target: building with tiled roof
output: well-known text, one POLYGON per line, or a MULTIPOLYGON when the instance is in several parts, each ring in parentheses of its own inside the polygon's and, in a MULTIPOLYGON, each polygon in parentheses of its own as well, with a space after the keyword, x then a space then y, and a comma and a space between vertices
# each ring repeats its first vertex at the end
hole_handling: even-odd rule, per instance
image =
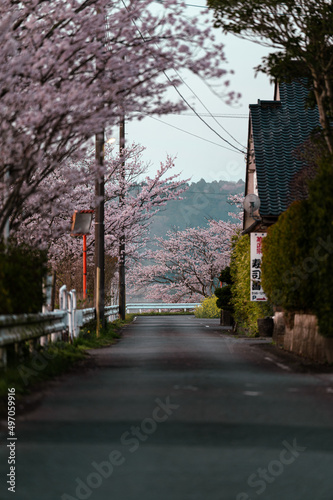
POLYGON ((274 101, 260 101, 256 104, 250 105, 247 165, 245 194, 256 194, 260 200, 260 207, 253 217, 248 213, 244 213, 244 229, 247 233, 253 230, 263 230, 276 221, 279 215, 287 209, 291 199, 291 181, 305 164, 295 152, 310 136, 312 131, 319 126, 319 114, 317 108, 312 109, 306 108, 306 101, 309 91, 301 80, 288 83, 283 82, 275 86, 274 101))

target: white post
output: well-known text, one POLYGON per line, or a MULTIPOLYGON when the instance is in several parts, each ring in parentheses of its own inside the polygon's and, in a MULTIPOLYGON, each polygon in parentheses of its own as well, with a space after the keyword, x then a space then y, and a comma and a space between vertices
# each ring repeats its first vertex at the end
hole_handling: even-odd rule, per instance
POLYGON ((67 298, 66 300, 67 290, 66 285, 64 285, 60 288, 59 293, 59 309, 62 310, 66 310, 67 308, 67 298))
POLYGON ((72 302, 72 327, 73 337, 75 337, 78 335, 77 320, 77 304, 76 291, 74 288, 70 293, 72 299, 71 304, 72 302))
POLYGON ((46 298, 46 303, 42 308, 42 313, 45 313, 51 310, 52 286, 53 288, 53 276, 51 275, 47 275, 45 281, 43 288, 43 293, 45 294, 46 298))
POLYGON ((68 320, 68 324, 69 336, 73 341, 73 307, 72 294, 70 291, 67 295, 67 302, 68 320))

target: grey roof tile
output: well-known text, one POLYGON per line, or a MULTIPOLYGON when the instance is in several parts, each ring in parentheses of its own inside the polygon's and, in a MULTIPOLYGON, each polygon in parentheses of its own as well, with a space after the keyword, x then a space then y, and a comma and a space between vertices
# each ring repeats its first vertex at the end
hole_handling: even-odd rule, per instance
POLYGON ((263 216, 278 215, 287 209, 290 192, 290 182, 292 178, 301 168, 303 164, 294 154, 296 148, 306 141, 313 130, 319 126, 319 114, 317 109, 307 109, 305 105, 308 91, 300 81, 295 81, 291 83, 280 83, 280 101, 258 101, 258 104, 250 105, 250 113, 252 125, 259 197, 261 201, 260 214, 263 216))

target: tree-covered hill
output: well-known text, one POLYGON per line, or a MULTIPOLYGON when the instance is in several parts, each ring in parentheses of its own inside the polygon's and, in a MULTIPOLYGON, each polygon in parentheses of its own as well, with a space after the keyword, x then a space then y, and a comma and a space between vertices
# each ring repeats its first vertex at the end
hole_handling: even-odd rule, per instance
POLYGON ((168 202, 165 208, 160 211, 154 218, 151 228, 151 236, 159 236, 164 237, 167 231, 173 228, 183 230, 189 227, 202 227, 207 225, 207 221, 211 219, 227 221, 231 219, 228 215, 229 212, 236 211, 236 208, 228 203, 228 196, 232 194, 244 193, 245 184, 242 179, 237 182, 221 181, 206 182, 203 178, 198 182, 190 183, 188 190, 183 194, 183 200, 168 202))

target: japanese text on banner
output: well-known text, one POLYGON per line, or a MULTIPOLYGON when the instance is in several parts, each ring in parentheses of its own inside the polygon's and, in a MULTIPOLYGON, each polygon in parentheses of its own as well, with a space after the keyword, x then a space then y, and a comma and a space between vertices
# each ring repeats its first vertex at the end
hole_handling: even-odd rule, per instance
POLYGON ((264 237, 266 237, 267 233, 251 233, 251 249, 250 260, 251 283, 250 287, 251 301, 266 301, 267 298, 262 288, 261 283, 261 271, 262 249, 262 242, 264 237))

